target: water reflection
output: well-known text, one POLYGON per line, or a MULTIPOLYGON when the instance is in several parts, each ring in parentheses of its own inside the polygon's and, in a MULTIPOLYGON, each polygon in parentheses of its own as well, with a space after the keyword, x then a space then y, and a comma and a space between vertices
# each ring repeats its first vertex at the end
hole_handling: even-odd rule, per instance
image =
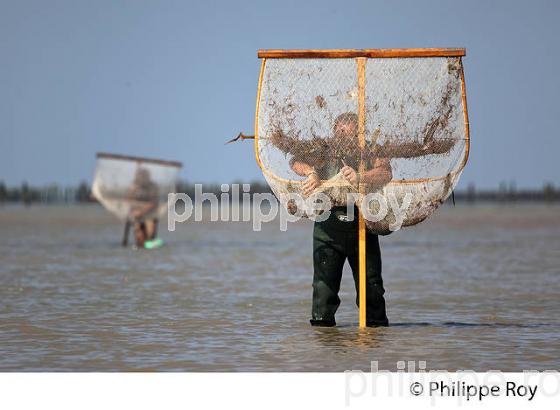
POLYGON ((381 327, 360 329, 355 326, 346 325, 345 326, 326 328, 313 327, 313 337, 317 344, 325 348, 344 350, 345 348, 350 349, 362 348, 369 349, 377 348, 381 347, 385 339, 386 329, 381 327))

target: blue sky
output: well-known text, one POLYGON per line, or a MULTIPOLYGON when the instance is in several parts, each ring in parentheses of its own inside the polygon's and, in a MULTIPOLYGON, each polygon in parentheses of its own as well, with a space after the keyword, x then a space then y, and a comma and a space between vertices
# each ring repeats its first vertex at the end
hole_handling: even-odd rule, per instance
POLYGON ((0 1, 0 179, 11 185, 27 180, 30 184, 75 184, 82 180, 92 180, 96 150, 181 160, 185 165, 181 176, 193 182, 223 182, 262 179, 254 159, 252 142, 225 146, 224 141, 242 131, 252 134, 259 63, 255 52, 260 48, 340 48, 467 47, 465 65, 472 143, 471 157, 459 186, 464 188, 470 182, 479 187, 495 187, 502 181, 515 181, 518 187, 539 187, 548 181, 560 186, 559 164, 560 136, 558 131, 560 84, 559 76, 560 2, 548 1, 222 1, 0 1))

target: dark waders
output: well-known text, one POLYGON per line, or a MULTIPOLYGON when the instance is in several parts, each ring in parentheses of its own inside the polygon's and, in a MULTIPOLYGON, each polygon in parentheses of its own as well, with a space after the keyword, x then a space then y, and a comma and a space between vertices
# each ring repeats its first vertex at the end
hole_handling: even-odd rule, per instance
MULTIPOLYGON (((340 303, 338 295, 340 287, 344 262, 348 259, 353 274, 356 290, 356 304, 359 305, 358 248, 358 210, 354 208, 354 220, 349 222, 345 207, 332 208, 329 218, 322 222, 315 222, 313 240, 313 258, 314 266, 313 289, 313 300, 311 324, 315 326, 335 326, 335 314, 340 303)), ((381 273, 381 257, 378 236, 367 232, 366 240, 366 326, 388 326, 385 304, 383 283, 381 273)))

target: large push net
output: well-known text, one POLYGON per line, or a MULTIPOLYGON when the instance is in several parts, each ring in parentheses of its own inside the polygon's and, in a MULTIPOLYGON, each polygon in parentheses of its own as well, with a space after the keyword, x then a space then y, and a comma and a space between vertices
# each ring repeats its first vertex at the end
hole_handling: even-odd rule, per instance
POLYGON ((112 154, 98 153, 95 174, 92 189, 93 196, 110 212, 122 220, 138 221, 160 217, 167 211, 167 197, 169 193, 175 193, 178 174, 182 164, 176 162, 125 156, 112 154))
MULTIPOLYGON (((320 192, 326 194, 334 206, 345 206, 352 200, 360 207, 365 200, 365 206, 375 218, 366 219, 366 226, 372 232, 384 234, 404 226, 417 224, 429 216, 451 193, 457 183, 468 156, 468 134, 461 57, 363 58, 276 58, 263 61, 257 105, 256 148, 257 159, 270 186, 278 198, 296 193, 305 197, 320 192), (310 194, 306 189, 306 183, 312 175, 320 181, 310 194), (389 206, 382 209, 384 198, 389 206)), ((293 202, 284 203, 292 213, 296 211, 293 202)))

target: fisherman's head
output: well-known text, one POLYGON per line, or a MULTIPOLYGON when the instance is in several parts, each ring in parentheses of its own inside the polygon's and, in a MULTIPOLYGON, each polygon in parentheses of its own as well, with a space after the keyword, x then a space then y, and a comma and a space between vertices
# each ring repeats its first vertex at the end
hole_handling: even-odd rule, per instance
POLYGON ((151 177, 150 172, 148 169, 142 167, 138 167, 135 174, 134 181, 136 184, 141 185, 149 183, 151 181, 151 177))
POLYGON ((352 139, 357 137, 358 131, 358 118, 357 114, 351 112, 347 112, 339 115, 335 120, 333 128, 335 137, 339 138, 352 139))

